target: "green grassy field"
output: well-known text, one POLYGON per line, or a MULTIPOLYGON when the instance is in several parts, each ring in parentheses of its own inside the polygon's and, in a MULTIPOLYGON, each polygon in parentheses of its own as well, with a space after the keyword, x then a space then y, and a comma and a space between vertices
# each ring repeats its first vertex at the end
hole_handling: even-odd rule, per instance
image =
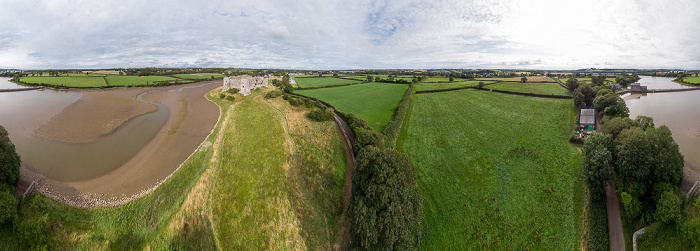
MULTIPOLYGON (((495 81, 514 82, 520 82, 522 77, 503 77, 501 78, 477 78, 476 80, 488 81, 489 80, 495 81)), ((527 80, 527 82, 557 82, 553 79, 548 77, 542 76, 526 76, 527 80)))
POLYGON ((225 75, 214 73, 199 73, 195 74, 181 74, 173 75, 179 78, 189 79, 200 80, 204 80, 209 79, 213 76, 215 78, 221 78, 225 77, 225 75))
POLYGON ((55 86, 61 86, 82 88, 91 87, 102 87, 106 86, 105 81, 103 77, 87 77, 83 74, 82 76, 78 77, 58 76, 60 77, 23 77, 19 80, 26 83, 41 84, 45 84, 55 86))
POLYGON ((584 186, 580 155, 567 141, 575 115, 570 100, 548 99, 471 90, 456 91, 428 94, 415 94, 396 149, 407 154, 418 169, 419 185, 423 192, 424 206, 423 229, 421 250, 575 250, 578 245, 584 186))
POLYGON ((695 76, 691 77, 684 77, 683 80, 684 81, 688 83, 699 84, 700 84, 700 76, 695 76))
POLYGON ((327 77, 329 78, 323 77, 325 78, 295 78, 297 83, 298 87, 303 88, 320 87, 334 85, 341 85, 358 83, 362 81, 357 81, 345 79, 335 78, 327 77))
POLYGON ((556 83, 528 83, 506 82, 502 82, 491 85, 489 85, 485 88, 491 89, 525 93, 552 95, 571 96, 571 92, 556 83))
POLYGON ((154 80, 155 81, 178 80, 175 78, 164 76, 126 76, 112 75, 108 75, 106 78, 108 86, 132 86, 130 85, 139 86, 146 86, 147 83, 152 85, 154 80))
POLYGON ((320 99, 334 105, 338 109, 346 113, 352 113, 363 119, 365 119, 373 129, 381 131, 392 118, 400 100, 408 88, 408 85, 401 84, 379 83, 368 83, 363 84, 339 87, 296 91, 298 93, 320 99))
MULTIPOLYGON (((449 82, 449 77, 431 77, 429 78, 424 80, 423 83, 434 83, 445 82, 449 82)), ((472 82, 473 80, 457 78, 454 78, 454 82, 472 82)), ((477 81, 476 81, 477 83, 479 82, 477 81)))
POLYGON ((431 90, 447 89, 454 88, 470 86, 477 86, 479 82, 490 83, 494 82, 492 81, 461 81, 457 82, 457 81, 450 83, 445 83, 427 82, 425 81, 418 84, 416 84, 416 91, 431 90))

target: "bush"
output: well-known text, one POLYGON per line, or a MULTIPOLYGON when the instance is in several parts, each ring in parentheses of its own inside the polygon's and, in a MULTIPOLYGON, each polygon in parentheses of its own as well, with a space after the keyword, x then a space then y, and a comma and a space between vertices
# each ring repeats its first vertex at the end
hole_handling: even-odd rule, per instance
POLYGON ((284 100, 289 100, 290 96, 287 94, 283 94, 282 97, 284 100))
POLYGON ((0 191, 0 224, 11 221, 12 219, 16 217, 17 211, 17 202, 16 198, 12 195, 11 191, 4 191, 4 189, 0 191))
POLYGON ((384 148, 384 135, 378 132, 371 129, 358 128, 356 132, 355 131, 356 141, 354 147, 358 152, 363 148, 367 146, 371 146, 379 148, 384 148))
POLYGON ((694 247, 696 248, 700 247, 700 217, 699 217, 685 223, 681 228, 681 233, 685 240, 689 243, 694 247))
POLYGON ((221 93, 219 96, 220 99, 223 99, 227 96, 223 93, 221 93))
POLYGON ((290 97, 288 100, 289 104, 293 106, 301 106, 299 105, 303 104, 302 100, 301 100, 298 98, 294 97, 290 97))
POLYGON ((230 94, 234 94, 239 93, 239 90, 234 88, 230 88, 232 89, 228 89, 226 92, 230 94))
POLYGON ((5 184, 12 185, 16 183, 19 179, 20 175, 19 168, 20 170, 20 157, 15 150, 15 145, 11 141, 8 135, 8 133, 3 126, 0 126, 0 184, 5 184))
POLYGON ((334 116, 332 109, 319 109, 317 110, 313 110, 307 114, 307 117, 315 121, 328 121, 333 120, 334 116))
POLYGON ((583 143, 583 139, 581 138, 577 132, 574 132, 570 135, 569 140, 570 143, 581 144, 583 143))
POLYGON ((29 246, 31 249, 46 250, 48 242, 50 238, 50 227, 49 220, 47 215, 42 215, 40 216, 35 216, 21 222, 18 227, 17 232, 25 246, 29 246))
POLYGON ((226 99, 226 100, 231 101, 235 101, 235 97, 231 96, 227 96, 226 99))
POLYGON ((661 198, 657 201, 656 210, 654 217, 657 220, 665 223, 676 222, 680 219, 680 200, 676 194, 671 191, 665 191, 661 196, 661 198))
POLYGON ((416 170, 407 157, 393 149, 384 150, 373 147, 367 147, 360 151, 352 177, 352 196, 350 200, 348 211, 350 226, 350 232, 353 238, 353 247, 362 250, 416 250, 420 246, 422 213, 422 196, 417 184, 416 170))
POLYGON ((270 99, 280 97, 278 96, 282 95, 280 91, 276 90, 272 90, 274 91, 269 92, 265 95, 265 99, 266 98, 270 99))

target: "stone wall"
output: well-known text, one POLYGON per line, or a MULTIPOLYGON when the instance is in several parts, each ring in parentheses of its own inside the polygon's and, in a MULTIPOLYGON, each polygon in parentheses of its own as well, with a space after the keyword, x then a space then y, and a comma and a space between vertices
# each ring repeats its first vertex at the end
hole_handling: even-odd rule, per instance
POLYGON ((245 96, 249 95, 252 90, 259 88, 268 86, 268 79, 264 77, 254 77, 247 75, 242 75, 244 76, 227 77, 223 79, 223 87, 222 91, 225 91, 229 89, 238 89, 241 94, 245 96))

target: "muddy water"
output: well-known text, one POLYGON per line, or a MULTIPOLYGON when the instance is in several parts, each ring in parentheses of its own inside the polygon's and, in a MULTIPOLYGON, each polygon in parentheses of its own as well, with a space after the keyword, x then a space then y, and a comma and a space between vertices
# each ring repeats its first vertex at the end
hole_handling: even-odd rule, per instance
MULTIPOLYGON (((653 118, 656 126, 665 125, 672 131, 674 140, 678 143, 680 150, 684 156, 686 161, 692 165, 695 170, 700 171, 700 137, 700 90, 695 91, 664 93, 651 93, 627 100, 626 103, 630 110, 630 117, 635 118, 640 115, 649 116, 653 118)), ((643 85, 647 85, 649 89, 660 89, 685 88, 685 87, 672 81, 672 78, 656 77, 644 77, 639 81, 643 85)))
POLYGON ((79 181, 91 179, 102 175, 122 165, 142 149, 157 133, 166 123, 170 115, 170 111, 168 107, 159 103, 145 101, 141 99, 142 93, 136 99, 159 106, 157 111, 139 116, 128 122, 113 133, 96 141, 88 143, 69 143, 45 139, 34 136, 35 130, 67 106, 75 101, 81 96, 81 92, 69 91, 39 90, 33 91, 11 92, 0 93, 0 124, 6 127, 14 144, 26 167, 51 179, 59 181, 79 181))

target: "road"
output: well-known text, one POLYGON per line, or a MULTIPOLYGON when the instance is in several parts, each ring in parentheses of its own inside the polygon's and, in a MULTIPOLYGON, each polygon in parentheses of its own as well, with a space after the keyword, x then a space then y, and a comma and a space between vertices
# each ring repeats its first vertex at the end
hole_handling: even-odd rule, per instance
POLYGON ((617 197, 615 184, 611 180, 604 188, 605 191, 608 223, 609 232, 610 250, 615 251, 619 250, 624 251, 625 247, 624 234, 622 224, 618 198, 617 197))

